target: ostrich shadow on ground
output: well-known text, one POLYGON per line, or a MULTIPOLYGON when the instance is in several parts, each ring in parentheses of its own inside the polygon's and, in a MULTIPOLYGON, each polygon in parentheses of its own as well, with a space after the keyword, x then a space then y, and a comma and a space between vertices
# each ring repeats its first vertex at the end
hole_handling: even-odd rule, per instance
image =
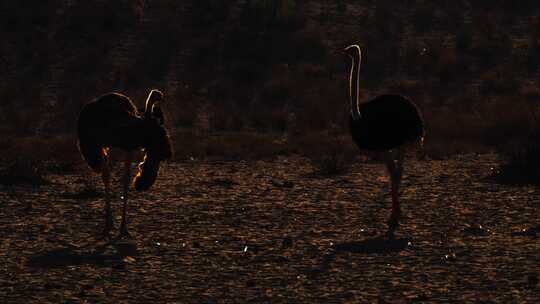
POLYGON ((63 247, 37 253, 29 257, 27 261, 27 266, 33 268, 51 268, 82 265, 93 265, 105 267, 112 266, 122 266, 125 262, 126 257, 135 255, 137 251, 134 244, 123 242, 110 241, 102 244, 92 243, 80 247, 78 246, 68 245, 63 247))
POLYGON ((385 235, 381 235, 372 238, 368 238, 364 240, 339 243, 336 244, 331 247, 329 252, 323 256, 322 261, 320 266, 315 268, 310 271, 310 274, 317 275, 325 272, 329 270, 332 263, 336 258, 336 256, 343 253, 362 254, 372 254, 381 255, 396 253, 411 247, 411 238, 390 238, 385 235))
POLYGON ((411 238, 389 238, 384 235, 382 236, 378 236, 359 241, 346 242, 335 244, 332 248, 335 253, 344 252, 356 253, 373 254, 385 254, 397 252, 407 249, 411 243, 411 238))

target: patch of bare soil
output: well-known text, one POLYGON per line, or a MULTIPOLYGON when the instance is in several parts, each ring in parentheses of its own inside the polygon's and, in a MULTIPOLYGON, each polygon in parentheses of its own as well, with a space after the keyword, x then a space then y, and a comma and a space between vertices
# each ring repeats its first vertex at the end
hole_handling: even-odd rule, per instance
MULTIPOLYGON (((493 155, 475 156, 470 155, 444 161, 407 161, 403 185, 402 201, 404 221, 393 241, 383 239, 390 207, 387 178, 382 163, 356 163, 348 174, 336 177, 317 177, 311 173, 315 170, 303 159, 283 158, 272 161, 171 163, 163 167, 155 187, 150 192, 131 194, 130 229, 134 238, 132 242, 108 242, 96 240, 103 226, 103 200, 98 176, 89 176, 89 170, 78 174, 49 176, 50 183, 37 188, 5 187, 0 189, 0 303, 241 303, 245 302, 308 303, 414 303, 421 302, 540 303, 540 239, 536 229, 540 226, 540 190, 531 186, 516 187, 496 184, 489 177, 496 166, 496 159, 493 155), (90 193, 86 186, 89 178, 94 179, 98 191, 90 193)), ((114 213, 120 216, 120 199, 117 191, 114 213)))

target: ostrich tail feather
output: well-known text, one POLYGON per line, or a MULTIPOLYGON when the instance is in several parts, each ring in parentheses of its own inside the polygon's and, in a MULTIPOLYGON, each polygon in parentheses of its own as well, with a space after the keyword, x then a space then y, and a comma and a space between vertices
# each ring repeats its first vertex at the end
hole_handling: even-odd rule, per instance
POLYGON ((103 165, 105 160, 106 152, 103 148, 94 142, 89 134, 88 128, 88 124, 84 116, 79 118, 78 125, 77 136, 78 134, 78 146, 83 158, 94 172, 98 173, 102 173, 103 165))
POLYGON ((83 140, 79 140, 79 149, 84 159, 92 170, 97 173, 101 173, 103 168, 104 160, 105 156, 105 152, 102 147, 83 140))

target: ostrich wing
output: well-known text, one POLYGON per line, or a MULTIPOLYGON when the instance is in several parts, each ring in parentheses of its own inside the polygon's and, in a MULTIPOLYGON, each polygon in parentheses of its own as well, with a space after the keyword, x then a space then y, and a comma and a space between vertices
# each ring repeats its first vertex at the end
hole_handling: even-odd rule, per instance
POLYGON ((350 127, 352 136, 355 142, 361 149, 374 150, 389 150, 414 141, 418 139, 424 135, 424 124, 420 114, 416 106, 410 101, 404 97, 397 95, 381 95, 370 101, 360 105, 361 119, 357 120, 351 119, 350 127))

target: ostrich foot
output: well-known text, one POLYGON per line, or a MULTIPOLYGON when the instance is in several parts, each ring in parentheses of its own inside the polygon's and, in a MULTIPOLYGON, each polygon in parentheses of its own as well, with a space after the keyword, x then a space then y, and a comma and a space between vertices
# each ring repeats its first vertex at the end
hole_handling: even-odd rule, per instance
POLYGON ((111 223, 106 223, 106 224, 102 232, 101 233, 101 239, 106 239, 110 237, 111 235, 112 230, 114 230, 114 226, 111 221, 111 223))
POLYGON ((385 235, 389 240, 393 240, 394 238, 394 233, 397 228, 398 227, 389 227, 385 234, 385 235))
POLYGON ((120 230, 119 238, 122 239, 131 239, 132 237, 130 233, 128 231, 126 226, 122 226, 120 230))
POLYGON ((399 223, 400 213, 399 211, 393 211, 391 216, 387 224, 388 224, 388 230, 386 234, 388 238, 393 238, 395 230, 399 227, 399 223))

